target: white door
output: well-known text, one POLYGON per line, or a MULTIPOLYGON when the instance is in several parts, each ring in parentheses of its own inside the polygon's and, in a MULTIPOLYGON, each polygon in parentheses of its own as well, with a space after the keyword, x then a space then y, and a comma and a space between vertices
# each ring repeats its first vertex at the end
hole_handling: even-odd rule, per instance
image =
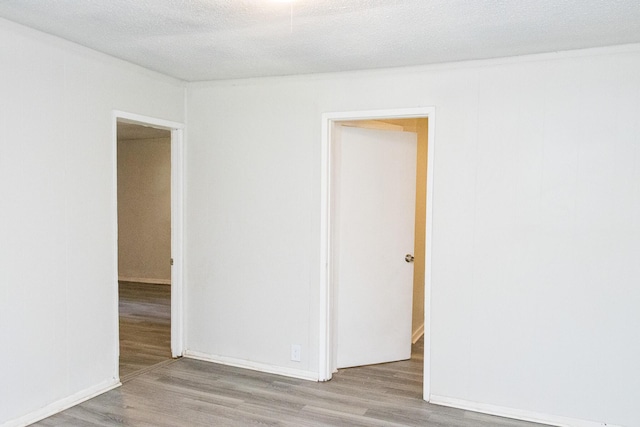
POLYGON ((334 160, 335 168, 333 198, 334 205, 333 230, 334 279, 336 283, 336 323, 337 367, 342 368, 409 359, 411 355, 411 334, 413 279, 413 263, 405 260, 406 254, 413 254, 414 244, 417 138, 416 133, 385 130, 364 129, 337 125, 334 134, 334 160))

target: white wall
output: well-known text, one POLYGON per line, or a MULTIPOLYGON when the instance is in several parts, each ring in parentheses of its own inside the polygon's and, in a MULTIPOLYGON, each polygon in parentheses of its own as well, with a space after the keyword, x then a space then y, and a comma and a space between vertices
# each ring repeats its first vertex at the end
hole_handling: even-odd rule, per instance
POLYGON ((157 138, 118 140, 118 271, 120 280, 148 283, 169 284, 171 280, 171 142, 170 131, 166 131, 167 138, 157 138))
POLYGON ((435 105, 435 155, 431 331, 432 391, 434 400, 531 414, 557 420, 561 417, 631 426, 640 424, 637 401, 640 384, 640 261, 640 46, 420 68, 330 75, 191 84, 188 89, 189 147, 187 158, 187 348, 192 352, 317 373, 318 332, 321 112, 435 105), (289 344, 302 344, 302 362, 289 362, 289 344))
POLYGON ((11 23, 0 20, 0 202, 0 340, 2 351, 0 358, 0 424, 13 419, 31 420, 49 405, 53 408, 114 384, 117 376, 117 275, 115 213, 115 149, 112 110, 116 109, 176 121, 183 121, 184 86, 178 82, 11 23))
MULTIPOLYGON (((189 85, 188 99, 187 204, 187 348, 195 352, 311 373, 317 372, 319 267, 320 136, 321 112, 432 105, 436 107, 434 218, 432 281, 432 393, 459 404, 472 403, 627 426, 640 424, 636 406, 640 381, 640 310, 640 80, 640 46, 631 47, 424 68, 189 85), (302 344, 302 362, 289 362, 290 343, 302 344)), ((117 372, 114 149, 111 111, 117 109, 174 121, 183 121, 183 84, 7 22, 0 19, 0 251, 0 424, 112 385, 117 372)))

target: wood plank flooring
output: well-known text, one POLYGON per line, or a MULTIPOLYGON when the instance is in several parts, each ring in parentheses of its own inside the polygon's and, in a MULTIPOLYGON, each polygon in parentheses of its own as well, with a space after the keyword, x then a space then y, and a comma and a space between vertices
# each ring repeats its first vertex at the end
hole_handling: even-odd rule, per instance
POLYGON ((171 359, 170 340, 170 311, 171 293, 169 285, 148 284, 128 282, 119 282, 119 313, 120 347, 120 377, 122 382, 127 381, 131 376, 156 364, 171 359))
MULTIPOLYGON (((363 426, 498 427, 532 427, 541 425, 428 404, 422 400, 422 359, 423 349, 421 340, 413 347, 412 360, 340 370, 330 382, 320 383, 295 379, 190 359, 165 359, 159 363, 141 368, 136 374, 131 374, 122 387, 115 389, 35 424, 42 427, 55 426, 283 426, 363 426)), ((130 362, 131 367, 140 367, 142 362, 130 362)), ((150 363, 155 356, 144 357, 150 363)))

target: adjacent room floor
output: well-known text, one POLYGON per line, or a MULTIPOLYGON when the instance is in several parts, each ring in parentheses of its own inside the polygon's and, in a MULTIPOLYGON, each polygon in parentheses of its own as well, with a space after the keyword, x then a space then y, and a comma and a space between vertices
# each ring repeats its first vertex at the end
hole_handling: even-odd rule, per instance
POLYGON ((122 382, 126 382, 130 378, 154 365, 171 359, 170 329, 171 323, 170 315, 171 291, 169 285, 148 284, 128 282, 119 282, 120 362, 120 377, 122 382))
POLYGON ((170 296, 166 287, 151 285, 131 285, 122 283, 121 288, 122 386, 35 424, 39 426, 243 426, 252 425, 273 426, 376 426, 534 427, 540 425, 429 404, 422 400, 423 340, 414 345, 412 360, 340 370, 331 381, 324 383, 301 380, 189 359, 171 359, 169 348, 169 316, 170 296))

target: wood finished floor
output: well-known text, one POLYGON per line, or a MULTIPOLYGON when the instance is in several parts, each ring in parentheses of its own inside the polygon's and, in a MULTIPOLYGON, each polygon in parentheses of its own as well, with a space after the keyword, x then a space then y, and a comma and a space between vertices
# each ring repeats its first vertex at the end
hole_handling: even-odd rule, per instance
MULTIPOLYGON (((137 369, 122 386, 39 422, 36 426, 244 426, 363 426, 498 427, 532 427, 541 425, 428 404, 422 400, 422 359, 423 349, 422 340, 413 346, 412 360, 340 370, 330 382, 320 383, 295 379, 185 358, 175 360, 164 357, 158 364, 148 365, 158 359, 152 350, 138 362, 133 355, 125 368, 137 369)), ((146 321, 138 317, 140 312, 126 302, 123 309, 134 317, 135 330, 146 331, 146 321)), ((150 302, 159 299, 155 287, 150 295, 142 296, 144 311, 152 317, 159 316, 150 312, 150 302)), ((156 347, 128 343, 125 347, 130 349, 156 347)), ((160 315, 161 323, 167 323, 166 315, 160 315)))
POLYGON ((171 300, 170 291, 170 286, 165 285, 119 282, 119 313, 120 347, 120 377, 122 382, 127 381, 130 377, 159 363, 171 359, 170 342, 170 304, 171 300))

